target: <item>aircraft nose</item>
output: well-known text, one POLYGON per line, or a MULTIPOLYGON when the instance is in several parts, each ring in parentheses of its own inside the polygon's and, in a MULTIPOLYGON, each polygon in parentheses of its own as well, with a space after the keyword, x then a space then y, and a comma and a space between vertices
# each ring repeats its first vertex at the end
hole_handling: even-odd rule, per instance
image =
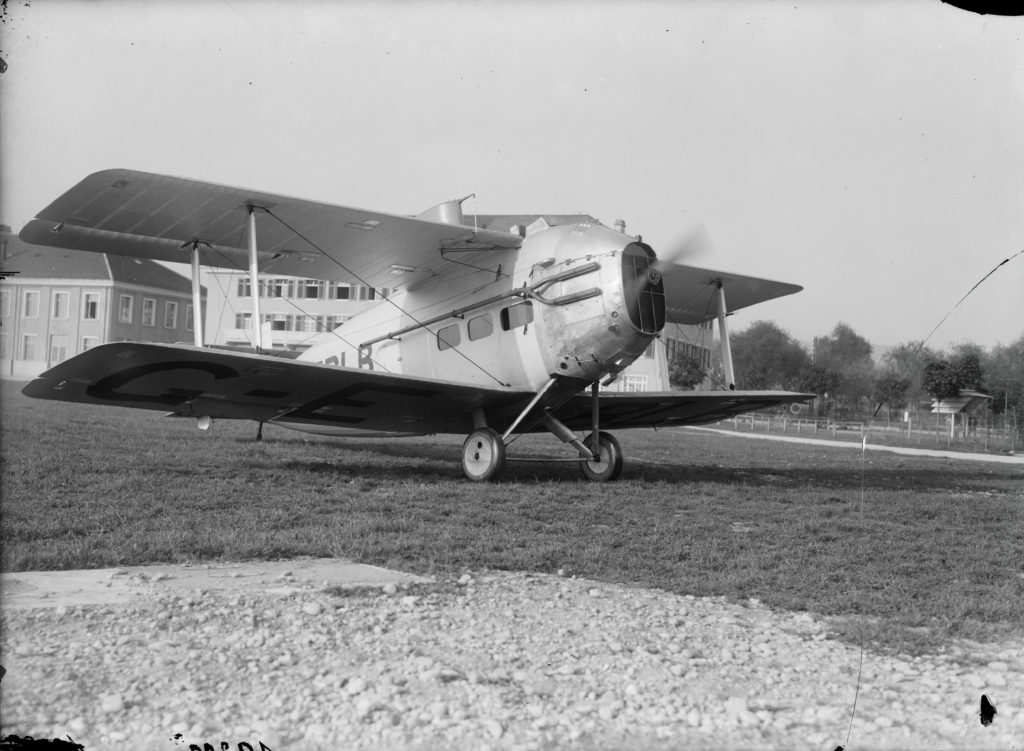
POLYGON ((622 276, 625 307, 630 321, 637 330, 644 334, 656 334, 661 331, 665 323, 665 296, 662 275, 655 265, 656 255, 651 247, 641 242, 633 242, 626 246, 622 253, 622 276))

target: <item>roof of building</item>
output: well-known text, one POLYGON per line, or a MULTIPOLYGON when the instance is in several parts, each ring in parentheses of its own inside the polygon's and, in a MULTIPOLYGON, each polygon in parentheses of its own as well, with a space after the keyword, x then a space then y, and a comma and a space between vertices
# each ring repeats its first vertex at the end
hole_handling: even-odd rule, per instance
POLYGON ((129 284, 182 293, 191 293, 191 281, 182 275, 152 260, 128 258, 120 255, 92 253, 27 244, 15 235, 4 235, 0 240, 6 243, 5 254, 0 261, 0 268, 6 272, 17 272, 18 278, 40 279, 83 280, 109 280, 116 283, 129 284))
POLYGON ((943 414, 968 412, 973 414, 983 408, 992 397, 980 392, 962 389, 957 397, 953 397, 942 400, 933 400, 931 412, 943 414))

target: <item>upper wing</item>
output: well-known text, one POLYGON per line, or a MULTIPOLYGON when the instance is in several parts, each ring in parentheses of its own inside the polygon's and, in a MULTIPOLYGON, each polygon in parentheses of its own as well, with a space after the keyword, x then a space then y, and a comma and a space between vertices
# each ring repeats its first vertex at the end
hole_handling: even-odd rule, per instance
POLYGON ((181 178, 120 169, 95 172, 58 198, 23 228, 19 235, 25 242, 79 250, 121 254, 174 262, 189 262, 192 241, 199 241, 205 265, 248 269, 246 226, 249 204, 265 210, 257 213, 257 244, 261 272, 390 287, 430 276, 445 264, 438 251, 446 248, 475 249, 517 248, 522 240, 516 235, 315 202, 181 178), (417 271, 398 277, 392 265, 417 271))
POLYGON ((489 388, 250 354, 187 346, 121 342, 98 346, 54 367, 26 385, 22 392, 33 398, 161 410, 183 416, 204 416, 296 424, 313 430, 324 427, 418 434, 441 432, 469 433, 473 428, 473 409, 522 409, 533 393, 513 389, 489 388))
POLYGON ((681 324, 697 324, 715 317, 718 309, 716 298, 718 285, 721 284, 725 294, 726 305, 729 312, 800 291, 802 287, 798 285, 679 264, 666 264, 658 267, 662 272, 666 297, 666 310, 667 320, 681 324))
MULTIPOLYGON (((691 392, 641 392, 631 393, 613 392, 601 394, 599 422, 602 429, 694 425, 715 422, 736 414, 784 404, 807 401, 816 395, 776 391, 695 391, 691 392)), ((573 430, 589 430, 591 425, 591 402, 589 396, 578 395, 556 411, 556 416, 573 430)))

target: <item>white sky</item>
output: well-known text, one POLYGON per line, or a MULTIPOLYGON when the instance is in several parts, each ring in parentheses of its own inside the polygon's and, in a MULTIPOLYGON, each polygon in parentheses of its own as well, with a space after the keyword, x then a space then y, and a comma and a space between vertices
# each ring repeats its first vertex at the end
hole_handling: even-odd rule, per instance
MULTIPOLYGON (((879 346, 923 338, 982 275, 1024 246, 1024 19, 975 15, 935 2, 708 2, 254 2, 245 0, 154 2, 10 2, 0 31, 7 71, 0 79, 0 221, 18 229, 59 194, 93 171, 115 166, 164 173, 409 215, 441 201, 476 192, 465 208, 482 213, 590 213, 609 225, 619 217, 663 254, 695 225, 705 225, 716 248, 689 263, 801 283, 805 292, 736 314, 733 331, 767 317, 804 342, 829 332, 840 319, 879 346)), ((1000 269, 953 313, 928 344, 942 348, 954 342, 1008 343, 1024 333, 1024 260, 1023 255, 1000 269)))

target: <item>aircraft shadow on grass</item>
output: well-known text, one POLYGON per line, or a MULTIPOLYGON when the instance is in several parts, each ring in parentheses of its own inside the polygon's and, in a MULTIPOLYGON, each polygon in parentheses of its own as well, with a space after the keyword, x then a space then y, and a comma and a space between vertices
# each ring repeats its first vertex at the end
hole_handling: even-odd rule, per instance
MULTIPOLYGON (((636 458, 627 463, 621 477, 624 482, 661 483, 688 485, 699 483, 799 491, 816 488, 822 490, 824 503, 833 493, 866 490, 912 490, 917 493, 934 492, 1003 494, 992 486, 993 475, 982 467, 949 468, 861 467, 859 458, 851 457, 848 468, 803 467, 779 469, 768 466, 724 466, 713 463, 677 464, 636 458)), ((287 458, 279 465, 284 470, 330 475, 342 475, 369 480, 391 480, 399 482, 458 480, 458 474, 449 469, 456 446, 382 441, 360 441, 351 452, 340 450, 337 442, 322 444, 323 451, 308 460, 287 458), (361 459, 360 454, 371 454, 375 459, 361 459)), ((571 462, 553 463, 539 451, 525 451, 515 462, 510 461, 505 474, 495 481, 498 485, 527 484, 575 481, 575 468, 571 462)))

